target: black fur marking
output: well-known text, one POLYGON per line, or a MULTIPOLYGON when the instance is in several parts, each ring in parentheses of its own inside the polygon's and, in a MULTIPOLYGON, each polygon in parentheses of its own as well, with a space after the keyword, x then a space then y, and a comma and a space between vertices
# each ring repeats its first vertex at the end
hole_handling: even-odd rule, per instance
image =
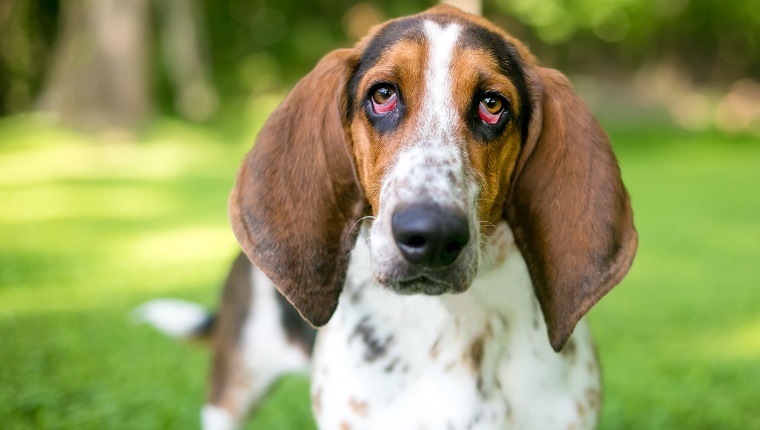
POLYGON ((393 340, 393 334, 384 339, 378 339, 375 334, 375 329, 369 322, 369 317, 364 317, 357 325, 353 333, 349 338, 349 341, 358 336, 364 344, 365 348, 364 355, 364 359, 368 362, 373 362, 382 357, 388 352, 388 347, 393 340))
POLYGON ((191 336, 195 338, 205 339, 209 337, 212 333, 217 322, 217 314, 209 314, 204 320, 201 324, 193 329, 191 336))
POLYGON ((311 354, 316 336, 316 330, 306 321, 302 318, 294 306, 281 294, 278 291, 275 295, 277 299, 277 303, 281 310, 281 323, 287 335, 289 342, 300 344, 311 354))

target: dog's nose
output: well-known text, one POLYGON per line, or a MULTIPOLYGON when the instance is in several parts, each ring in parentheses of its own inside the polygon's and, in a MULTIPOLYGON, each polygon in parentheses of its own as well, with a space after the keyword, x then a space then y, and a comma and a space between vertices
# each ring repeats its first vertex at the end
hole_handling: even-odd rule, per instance
POLYGON ((437 206, 415 205, 396 212, 392 215, 391 226, 394 238, 401 253, 409 263, 433 268, 447 266, 455 261, 469 240, 469 231, 467 221, 463 216, 449 210, 444 210, 437 206))

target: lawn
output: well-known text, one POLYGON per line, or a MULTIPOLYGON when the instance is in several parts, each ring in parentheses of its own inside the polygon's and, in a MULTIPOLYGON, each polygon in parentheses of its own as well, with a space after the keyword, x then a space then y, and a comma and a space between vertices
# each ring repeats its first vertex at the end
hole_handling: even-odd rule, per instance
MULTIPOLYGON (((227 222, 226 201, 238 164, 252 138, 247 132, 230 135, 167 120, 157 121, 139 135, 88 136, 44 126, 25 116, 0 121, 0 428, 123 429, 196 428, 209 356, 203 347, 171 341, 148 328, 131 324, 129 310, 154 297, 171 296, 214 306, 225 271, 237 251, 227 222)), ((631 274, 590 313, 605 373, 605 399, 601 429, 760 429, 760 141, 747 137, 728 137, 712 132, 697 134, 654 126, 637 129, 614 127, 610 130, 632 200, 641 242, 631 274)), ((291 376, 282 381, 252 419, 247 428, 280 429, 309 429, 308 380, 291 376)))

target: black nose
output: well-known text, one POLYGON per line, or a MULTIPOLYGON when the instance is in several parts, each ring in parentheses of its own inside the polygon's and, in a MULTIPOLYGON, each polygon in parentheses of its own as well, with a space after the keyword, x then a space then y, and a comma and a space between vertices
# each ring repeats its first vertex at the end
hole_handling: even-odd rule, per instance
POLYGON ((396 212, 392 215, 391 226, 394 238, 401 253, 409 263, 429 267, 441 267, 449 265, 455 261, 469 240, 469 232, 466 219, 457 213, 442 209, 437 206, 415 205, 396 212))

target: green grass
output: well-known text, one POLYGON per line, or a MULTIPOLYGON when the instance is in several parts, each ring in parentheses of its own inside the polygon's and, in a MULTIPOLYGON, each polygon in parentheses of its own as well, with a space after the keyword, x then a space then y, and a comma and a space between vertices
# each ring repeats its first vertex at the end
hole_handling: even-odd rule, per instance
MULTIPOLYGON (((218 287, 237 248, 227 222, 226 201, 239 161, 247 149, 250 132, 232 141, 213 131, 167 121, 158 121, 132 143, 77 134, 48 127, 23 117, 0 121, 0 428, 128 428, 196 428, 204 393, 208 353, 201 347, 172 341, 129 320, 129 310, 147 299, 167 295, 215 306, 218 287)), ((628 278, 593 310, 590 317, 605 371, 604 429, 760 429, 760 141, 653 128, 636 130, 610 130, 632 198, 640 241, 638 256, 628 278)), ((307 379, 291 376, 278 384, 247 427, 282 430, 310 428, 307 379)))

